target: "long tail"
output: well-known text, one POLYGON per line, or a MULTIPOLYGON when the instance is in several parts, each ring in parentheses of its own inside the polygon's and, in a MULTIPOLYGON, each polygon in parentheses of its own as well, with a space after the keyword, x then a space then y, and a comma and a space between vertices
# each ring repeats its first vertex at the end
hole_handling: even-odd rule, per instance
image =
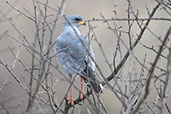
POLYGON ((102 91, 100 84, 95 75, 94 71, 89 67, 84 70, 84 71, 88 77, 82 76, 84 80, 86 83, 89 82, 90 82, 90 88, 91 88, 97 93, 101 93, 102 91), (87 78, 88 78, 88 79, 87 80, 87 78))
POLYGON ((92 86, 96 93, 100 93, 101 91, 101 87, 99 81, 96 79, 94 71, 89 70, 89 74, 90 82, 91 86, 92 86))

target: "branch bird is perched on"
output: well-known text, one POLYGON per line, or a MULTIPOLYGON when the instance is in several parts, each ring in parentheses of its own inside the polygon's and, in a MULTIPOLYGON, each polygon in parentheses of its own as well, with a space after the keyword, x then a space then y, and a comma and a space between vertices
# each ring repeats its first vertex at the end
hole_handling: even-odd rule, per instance
MULTIPOLYGON (((92 49, 87 38, 81 34, 78 28, 81 25, 85 25, 85 23, 81 16, 77 15, 73 15, 68 17, 67 17, 64 23, 62 32, 58 38, 56 39, 55 50, 56 57, 58 61, 66 72, 70 78, 70 87, 71 85, 72 80, 72 76, 75 75, 79 75, 81 80, 81 90, 80 97, 82 100, 83 96, 83 79, 84 81, 84 82, 88 83, 91 90, 96 92, 97 93, 101 92, 101 87, 98 80, 96 79, 95 74, 95 64, 93 60, 94 60, 94 54, 92 49)), ((69 99, 72 104, 74 104, 72 97, 72 87, 71 87, 70 88, 70 97, 69 99)))

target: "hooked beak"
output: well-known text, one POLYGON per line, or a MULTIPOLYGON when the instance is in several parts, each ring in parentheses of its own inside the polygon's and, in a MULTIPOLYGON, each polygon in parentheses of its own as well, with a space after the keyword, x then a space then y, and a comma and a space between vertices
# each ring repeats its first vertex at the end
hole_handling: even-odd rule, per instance
POLYGON ((86 25, 85 21, 83 20, 79 22, 76 24, 82 25, 86 25))

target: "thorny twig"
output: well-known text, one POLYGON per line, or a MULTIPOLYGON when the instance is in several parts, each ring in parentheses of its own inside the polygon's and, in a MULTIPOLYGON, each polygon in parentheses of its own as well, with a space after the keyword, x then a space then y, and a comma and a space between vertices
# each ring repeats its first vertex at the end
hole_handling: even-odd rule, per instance
MULTIPOLYGON (((162 91, 158 90, 158 94, 161 98, 162 105, 165 106, 169 114, 171 113, 167 103, 165 103, 166 94, 166 90, 168 85, 169 76, 170 72, 168 72, 170 67, 166 70, 161 68, 156 65, 160 56, 168 60, 168 65, 170 60, 170 59, 163 54, 162 55, 164 44, 166 48, 170 49, 165 42, 166 40, 162 41, 158 36, 157 38, 162 44, 159 51, 156 51, 153 47, 151 48, 141 43, 140 42, 145 31, 147 29, 149 30, 148 26, 150 21, 166 21, 170 22, 171 20, 170 18, 160 18, 152 17, 160 5, 162 5, 162 8, 169 14, 168 10, 171 7, 167 7, 168 9, 164 9, 167 5, 165 1, 160 3, 156 0, 158 3, 152 11, 151 14, 147 9, 149 16, 148 18, 138 18, 138 10, 136 14, 135 14, 132 8, 131 0, 127 0, 128 2, 128 18, 104 18, 101 13, 102 19, 95 18, 86 21, 90 22, 101 21, 110 25, 109 22, 120 21, 127 21, 129 27, 127 32, 121 31, 117 28, 113 29, 113 31, 118 31, 118 43, 116 51, 115 50, 114 61, 115 61, 117 55, 117 51, 120 51, 121 55, 120 43, 124 43, 120 38, 122 33, 126 33, 129 38, 129 49, 127 46, 127 53, 121 59, 120 63, 117 65, 113 62, 114 66, 114 70, 111 75, 106 78, 101 71, 96 63, 97 68, 102 76, 103 80, 102 85, 106 85, 110 88, 120 101, 124 108, 124 112, 126 109, 128 114, 136 113, 137 111, 141 111, 140 107, 147 97, 149 90, 148 91, 151 78, 155 78, 159 80, 164 84, 162 91), (142 68, 139 79, 122 79, 122 77, 115 77, 120 76, 120 72, 127 60, 130 55, 142 66, 142 68), (147 61, 145 59, 143 64, 139 60, 132 52, 134 50, 138 43, 145 47, 146 49, 154 51, 157 55, 155 60, 152 64, 150 70, 145 64, 147 61), (133 42, 131 34, 132 27, 135 20, 141 32, 137 35, 137 39, 133 42), (130 86, 129 89, 132 92, 127 93, 128 91, 123 92, 118 82, 119 80, 123 81, 127 84, 125 88, 127 89, 129 85, 135 84, 132 89, 130 86), (165 72, 160 75, 154 75, 154 68, 155 68, 165 72), (149 71, 147 79, 143 76, 145 75, 144 70, 149 71), (145 87, 144 91, 138 92, 136 91, 141 87, 145 87), (113 87, 109 82, 113 79, 115 83, 113 87), (131 17, 131 14, 133 14, 134 18, 131 17), (165 80, 161 79, 164 77, 165 75, 165 80), (145 21, 144 27, 142 26, 145 21), (118 89, 115 90, 116 86, 118 89)), ((93 94, 92 92, 88 92, 84 95, 82 100, 79 98, 74 101, 74 106, 69 103, 65 104, 64 111, 61 109, 65 96, 64 97, 60 104, 55 103, 54 96, 55 93, 52 88, 49 84, 49 80, 48 80, 51 70, 50 72, 51 67, 56 69, 62 76, 66 77, 58 68, 58 67, 51 63, 51 59, 55 56, 50 56, 50 52, 53 46, 52 40, 57 21, 62 14, 65 0, 62 0, 61 4, 57 10, 48 4, 48 0, 44 3, 36 0, 33 0, 34 14, 33 16, 27 9, 23 9, 27 12, 25 13, 19 10, 7 1, 6 3, 13 9, 19 13, 19 14, 24 16, 28 19, 35 23, 36 31, 35 39, 33 43, 29 43, 26 38, 10 19, 12 18, 8 18, 4 13, 3 15, 10 23, 20 36, 22 36, 23 42, 20 42, 11 35, 17 42, 21 45, 32 55, 31 68, 27 68, 18 56, 9 48, 15 59, 19 61, 28 73, 30 73, 30 79, 29 88, 25 87, 9 67, 0 58, 0 64, 2 64, 20 86, 26 91, 29 96, 29 103, 27 108, 29 112, 29 109, 33 106, 31 106, 35 98, 35 103, 38 105, 39 109, 42 113, 46 113, 39 103, 40 101, 44 103, 49 105, 53 111, 53 113, 58 113, 59 111, 62 113, 68 113, 69 109, 73 107, 81 102, 85 99, 87 99, 97 113, 101 111, 98 110, 100 106, 102 106, 106 114, 107 112, 100 99, 97 95, 99 102, 97 106, 90 101, 89 96, 93 94), (48 15, 47 7, 55 11, 54 15, 56 16, 55 20, 49 23, 47 19, 48 15), (44 41, 45 37, 45 33, 46 29, 50 31, 50 39, 48 43, 48 47, 46 51, 43 50, 45 43, 44 41), (40 94, 39 87, 43 88, 43 92, 46 92, 48 99, 47 101, 38 96, 40 94), (33 91, 33 79, 37 84, 35 92, 33 91), (38 3, 44 6, 44 11, 38 7, 38 3), (36 79, 35 75, 38 70, 39 77, 40 78, 36 79), (37 61, 39 62, 39 67, 35 66, 37 61), (38 10, 40 13, 40 18, 37 14, 38 10), (38 43, 39 49, 36 48, 38 43), (28 12, 30 16, 26 15, 28 12), (45 81, 45 87, 43 84, 45 81), (39 101, 34 97, 38 98, 39 101), (43 18, 43 21, 40 19, 43 18)), ((106 55, 97 39, 95 39, 99 46, 107 63, 111 71, 112 69, 110 63, 107 59, 106 55)), ((153 113, 154 112, 151 106, 147 102, 146 104, 147 108, 153 113)), ((8 114, 8 110, 1 105, 1 106, 8 114)), ((74 87, 79 91, 81 91, 77 87, 73 84, 74 87)), ((168 39, 167 33, 165 39, 168 39)), ((93 30, 92 29, 89 25, 89 29, 93 30)), ((5 36, 8 32, 5 31, 5 36)), ((131 62, 135 62, 132 59, 131 62)), ((67 91, 65 95, 69 92, 67 91)), ((112 31, 112 27, 110 28, 112 31)), ((0 35, 0 39, 2 38, 0 35)), ((95 35, 95 33, 92 34, 95 35)))
MULTIPOLYGON (((145 93, 144 94, 135 107, 135 110, 130 114, 135 114, 139 109, 141 105, 146 99, 149 93, 149 88, 150 82, 152 78, 153 73, 158 60, 160 56, 160 52, 161 53, 166 42, 169 37, 169 36, 171 32, 171 27, 170 27, 167 32, 162 44, 159 49, 158 53, 150 69, 147 76, 145 87, 144 89, 145 93)), ((167 83, 166 85, 165 89, 167 87, 167 83)), ((167 80, 168 82, 168 79, 167 80)))

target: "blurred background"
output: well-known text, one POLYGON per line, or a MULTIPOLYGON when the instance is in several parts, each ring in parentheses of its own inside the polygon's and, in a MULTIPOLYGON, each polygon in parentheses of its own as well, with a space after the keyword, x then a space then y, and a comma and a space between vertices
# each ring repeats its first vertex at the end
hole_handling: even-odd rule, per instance
MULTIPOLYGON (((36 34, 36 30, 34 22, 30 20, 26 17, 22 15, 24 14, 30 16, 34 15, 33 4, 32 0, 1 0, 0 9, 0 58, 3 62, 7 64, 20 81, 26 85, 29 85, 30 74, 26 72, 22 65, 18 62, 11 52, 10 49, 13 51, 24 64, 25 66, 29 68, 31 64, 31 54, 22 46, 15 40, 21 41, 21 34, 31 43, 33 42, 36 34), (24 13, 22 14, 17 11, 14 8, 15 8, 20 11, 24 13), (14 7, 13 9, 9 4, 10 4, 14 7)), ((65 0, 65 6, 63 12, 66 16, 70 15, 75 14, 81 15, 85 20, 90 20, 94 18, 103 18, 99 15, 102 14, 105 18, 109 19, 113 17, 122 18, 126 18, 129 16, 127 14, 128 4, 127 0, 65 0)), ((1 65, 0 66, 0 109, 0 114, 7 114, 3 109, 8 109, 10 114, 17 114, 21 113, 25 111, 28 104, 28 96, 19 85, 11 76, 9 72, 1 65)), ((117 42, 117 38, 115 34, 109 29, 106 23, 99 21, 92 21, 91 25, 96 28, 94 30, 98 39, 102 46, 109 62, 112 63, 117 42)), ((121 104, 114 94, 106 86, 104 91, 100 97, 102 100, 109 114, 119 114, 122 109, 121 104)), ((148 18, 147 7, 150 12, 157 3, 153 0, 131 0, 134 12, 139 11, 139 18, 148 18)), ((53 80, 58 82, 55 87, 56 97, 56 102, 60 103, 63 97, 67 90, 68 84, 64 77, 59 74, 58 71, 52 68, 53 80)), ((110 69, 106 63, 101 51, 98 46, 96 42, 92 40, 91 44, 95 54, 97 63, 105 76, 108 77, 111 73, 110 69)), ((153 20, 149 26, 150 30, 158 36, 163 38, 166 32, 170 25, 171 25, 169 21, 157 21, 153 20)), ((151 63, 156 54, 150 50, 146 49, 142 45, 138 45, 134 51, 135 56, 142 62, 146 53, 147 55, 146 60, 151 63)), ((160 43, 150 31, 146 29, 146 31, 142 38, 141 43, 145 44, 150 47, 153 45, 156 50, 160 44, 160 43)), ((48 16, 49 14, 48 22, 53 21, 60 2, 59 0, 49 0, 48 4, 51 8, 48 9, 48 16), (54 8, 55 10, 51 9, 54 8)), ((55 31, 53 37, 53 43, 58 36, 61 32, 64 18, 60 17, 56 25, 55 31)), ((160 8, 157 12, 154 17, 159 17, 171 18, 165 11, 160 8)), ((131 36, 135 39, 140 30, 135 23, 132 27, 131 36)), ((115 21, 120 26, 122 26, 121 31, 128 31, 128 25, 127 21, 115 21)), ((83 110, 83 114, 87 114, 87 107, 93 114, 93 110, 89 105, 86 100, 84 106, 77 109, 83 110)), ((87 35, 89 30, 87 26, 81 26, 80 30, 82 34, 87 35)), ((124 67, 123 75, 128 75, 129 68, 129 60, 124 67)), ((135 73, 139 74, 141 67, 135 60, 134 66, 135 68, 135 73)), ((45 35, 45 44, 43 48, 47 49, 46 42, 48 45, 49 35, 50 33, 47 31, 45 35)), ((122 39, 129 47, 128 38, 127 34, 122 34, 122 39)), ((166 68, 166 61, 161 58, 159 62, 162 68, 166 68)), ((37 0, 37 5, 43 9, 43 3, 45 3, 45 0, 37 0)), ((154 90, 148 98, 153 100, 153 96, 157 92, 154 90)), ((123 45, 121 45, 123 56, 127 50, 123 45)), ((78 92, 74 89, 74 98, 78 98, 78 92)), ((52 58, 52 64, 57 64, 56 58, 52 58)), ((169 97, 167 101, 171 107, 171 97, 169 97)), ((116 63, 119 63, 120 59, 118 58, 116 63)), ((163 53, 167 56, 167 51, 163 53)), ((53 49, 50 54, 53 55, 53 49)), ((41 112, 32 112, 36 114, 41 112)), ((50 111, 46 106, 47 110, 45 111, 50 111)), ((160 73, 158 70, 156 73, 160 73)), ((43 97, 43 93, 40 95, 43 97)), ((79 77, 77 80, 79 81, 79 77)))

